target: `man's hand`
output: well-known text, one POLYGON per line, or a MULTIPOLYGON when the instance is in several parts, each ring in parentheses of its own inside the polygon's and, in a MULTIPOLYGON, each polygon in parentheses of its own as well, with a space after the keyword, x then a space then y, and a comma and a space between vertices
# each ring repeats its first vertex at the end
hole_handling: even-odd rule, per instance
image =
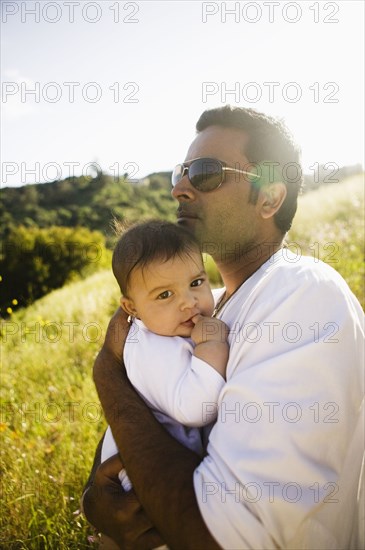
POLYGON ((115 455, 99 466, 92 484, 87 490, 83 499, 83 507, 86 518, 99 531, 113 539, 120 547, 126 550, 145 550, 157 547, 163 544, 163 540, 145 513, 133 490, 125 493, 118 478, 118 473, 123 467, 118 455, 115 455))
POLYGON ((127 313, 123 309, 119 307, 114 314, 109 323, 106 334, 105 338, 104 347, 109 353, 113 354, 118 361, 122 362, 123 352, 124 347, 127 336, 130 328, 129 324, 127 320, 128 318, 127 313))

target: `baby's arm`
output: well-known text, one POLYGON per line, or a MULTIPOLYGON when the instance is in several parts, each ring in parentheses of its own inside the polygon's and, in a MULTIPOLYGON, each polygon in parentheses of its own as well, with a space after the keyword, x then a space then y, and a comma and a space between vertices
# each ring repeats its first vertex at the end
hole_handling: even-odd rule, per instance
POLYGON ((229 347, 227 339, 229 329, 225 323, 216 318, 203 316, 198 314, 192 319, 195 325, 192 331, 191 337, 195 344, 194 356, 204 361, 214 368, 221 376, 225 378, 227 364, 229 353, 229 347))
MULTIPOLYGON (((128 340, 124 352, 126 368, 129 380, 152 408, 162 412, 185 426, 194 427, 200 427, 213 421, 212 414, 204 414, 207 408, 211 409, 217 403, 219 395, 225 382, 224 376, 203 359, 194 355, 194 343, 191 338, 159 336, 149 331, 136 321, 136 327, 139 331, 133 331, 133 337, 128 340)), ((207 318, 210 322, 209 326, 205 327, 208 334, 203 334, 204 340, 211 339, 219 340, 217 334, 212 334, 215 320, 207 318)), ((225 338, 225 331, 221 332, 220 338, 225 338)), ((200 347, 211 345, 217 346, 213 342, 200 347)), ((201 341, 196 335, 196 341, 201 341)), ((215 364, 215 357, 211 362, 215 364)))

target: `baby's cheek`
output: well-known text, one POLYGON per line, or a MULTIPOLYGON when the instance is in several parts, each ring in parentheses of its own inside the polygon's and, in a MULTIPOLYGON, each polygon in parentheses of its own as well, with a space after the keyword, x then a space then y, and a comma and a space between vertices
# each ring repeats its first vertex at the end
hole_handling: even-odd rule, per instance
POLYGON ((205 306, 203 314, 210 317, 212 314, 214 310, 214 300, 213 296, 210 291, 209 292, 206 297, 205 304, 205 306))

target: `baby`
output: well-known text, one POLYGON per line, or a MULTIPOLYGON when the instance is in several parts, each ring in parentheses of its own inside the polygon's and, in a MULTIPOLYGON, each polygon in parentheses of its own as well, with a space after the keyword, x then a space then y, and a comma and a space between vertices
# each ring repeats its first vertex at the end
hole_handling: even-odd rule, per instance
MULTIPOLYGON (((227 340, 228 329, 223 322, 211 316, 214 308, 214 300, 198 245, 191 233, 175 224, 163 221, 151 221, 135 225, 125 231, 115 247, 112 263, 113 271, 122 292, 120 305, 133 319, 124 349, 124 361, 127 374, 133 386, 151 408, 156 417, 173 436, 190 449, 203 456, 205 447, 200 428, 211 423, 216 418, 218 396, 225 382, 225 374, 229 351, 227 340)), ((104 438, 101 460, 105 460, 118 452, 109 427, 104 438)), ((132 487, 124 469, 119 476, 125 491, 132 487)))

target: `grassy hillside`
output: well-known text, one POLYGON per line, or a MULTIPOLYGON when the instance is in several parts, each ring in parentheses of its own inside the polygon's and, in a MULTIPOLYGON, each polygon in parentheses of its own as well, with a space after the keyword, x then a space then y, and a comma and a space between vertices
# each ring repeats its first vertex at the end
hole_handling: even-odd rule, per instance
POLYGON ((117 306, 118 290, 109 271, 99 273, 50 294, 14 316, 2 327, 4 340, 0 429, 2 433, 1 468, 3 485, 0 544, 1 548, 64 548, 88 548, 87 535, 91 533, 83 518, 75 516, 83 484, 87 477, 96 444, 103 430, 102 414, 91 378, 91 369, 96 354, 101 344, 108 319, 117 306))
MULTIPOLYGON (((18 312, 2 325, 3 341, 3 360, 0 428, 2 437, 1 458, 2 486, 2 503, 0 547, 8 549, 79 549, 92 547, 86 537, 92 532, 82 517, 74 515, 83 484, 89 472, 96 444, 105 426, 91 378, 93 360, 102 342, 108 319, 117 306, 118 290, 110 271, 103 271, 51 293, 28 308, 18 312)), ((361 177, 350 181, 320 189, 302 197, 296 221, 288 239, 292 248, 300 253, 318 254, 341 272, 364 306, 364 295, 362 283, 364 272, 363 256, 364 200, 361 177)))
POLYGON ((359 300, 363 308, 365 307, 364 284, 365 277, 364 250, 364 213, 365 209, 364 200, 364 175, 358 175, 340 183, 320 188, 299 198, 298 212, 295 217, 294 223, 287 240, 293 250, 298 254, 311 255, 329 264, 343 276, 359 300))

